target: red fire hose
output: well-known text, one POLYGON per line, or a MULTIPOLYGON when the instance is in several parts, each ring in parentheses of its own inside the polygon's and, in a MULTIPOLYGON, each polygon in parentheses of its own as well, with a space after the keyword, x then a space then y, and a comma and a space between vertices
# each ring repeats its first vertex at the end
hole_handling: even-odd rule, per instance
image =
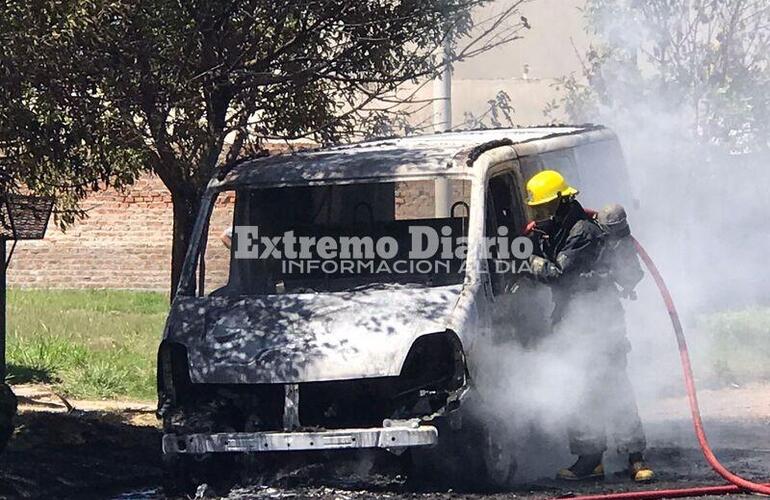
POLYGON ((754 493, 770 495, 770 484, 761 484, 749 481, 731 472, 718 461, 706 437, 700 412, 689 353, 680 319, 671 295, 659 271, 649 255, 638 241, 633 240, 638 254, 652 275, 664 301, 673 325, 678 344, 691 413, 697 439, 705 457, 709 464, 718 474, 732 484, 723 486, 644 491, 570 497, 574 500, 647 500, 667 498, 674 498, 741 493, 754 493))

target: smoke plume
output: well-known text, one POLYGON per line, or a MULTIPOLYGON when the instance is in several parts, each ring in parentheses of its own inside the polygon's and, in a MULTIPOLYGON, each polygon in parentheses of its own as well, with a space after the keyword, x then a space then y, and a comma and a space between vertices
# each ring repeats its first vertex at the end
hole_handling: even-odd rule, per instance
MULTIPOLYGON (((763 227, 770 176, 770 67, 767 60, 770 20, 766 2, 631 1, 588 0, 585 19, 596 43, 584 59, 585 74, 568 77, 562 82, 566 97, 561 107, 572 121, 601 123, 615 130, 623 144, 637 207, 628 207, 633 233, 647 247, 666 278, 683 317, 695 359, 696 376, 701 386, 722 383, 713 368, 714 338, 700 332, 701 318, 719 311, 767 306, 770 302, 769 272, 764 257, 770 245, 770 231, 763 227)), ((525 481, 553 474, 555 465, 568 465, 566 427, 578 417, 580 398, 598 389, 586 372, 606 361, 601 352, 603 323, 594 319, 598 335, 576 339, 579 333, 563 328, 528 346, 485 346, 479 357, 494 366, 486 383, 497 395, 494 411, 507 422, 521 445, 519 479, 525 481)), ((660 398, 684 394, 676 346, 661 298, 648 277, 638 288, 638 301, 624 301, 628 334, 631 345, 628 370, 644 417, 660 398)), ((584 310, 572 313, 601 319, 601 305, 583 301, 584 310)), ((570 318, 563 323, 585 324, 585 318, 570 318)))

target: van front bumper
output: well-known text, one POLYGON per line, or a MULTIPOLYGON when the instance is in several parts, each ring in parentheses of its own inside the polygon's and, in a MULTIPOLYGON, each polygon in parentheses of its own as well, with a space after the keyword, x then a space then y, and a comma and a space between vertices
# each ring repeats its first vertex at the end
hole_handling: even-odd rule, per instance
POLYGON ((277 452, 294 451, 377 448, 398 450, 406 448, 435 445, 438 440, 438 430, 432 426, 391 427, 358 429, 329 430, 313 432, 268 432, 246 433, 194 434, 185 435, 164 434, 162 444, 163 454, 188 454, 197 455, 211 453, 250 452, 277 452))

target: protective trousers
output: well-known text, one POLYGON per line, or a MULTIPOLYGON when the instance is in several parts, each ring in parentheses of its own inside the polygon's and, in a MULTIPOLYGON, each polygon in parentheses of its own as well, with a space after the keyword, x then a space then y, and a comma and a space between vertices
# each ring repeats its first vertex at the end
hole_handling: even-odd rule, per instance
POLYGON ((584 375, 578 385, 577 405, 568 430, 571 452, 576 455, 600 454, 607 450, 609 434, 621 453, 642 453, 646 447, 646 440, 636 401, 634 391, 627 373, 627 354, 630 350, 630 344, 626 338, 624 312, 617 297, 597 291, 572 300, 555 327, 574 344, 583 344, 578 347, 565 346, 565 350, 572 359, 565 360, 579 365, 584 375))

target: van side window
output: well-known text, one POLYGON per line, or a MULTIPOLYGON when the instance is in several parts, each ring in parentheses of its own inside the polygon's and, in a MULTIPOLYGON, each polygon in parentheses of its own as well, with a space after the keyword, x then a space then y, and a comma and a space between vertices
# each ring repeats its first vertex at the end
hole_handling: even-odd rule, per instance
MULTIPOLYGON (((491 237, 497 236, 499 228, 503 227, 507 228, 509 237, 515 237, 520 234, 525 224, 525 213, 520 198, 520 191, 517 187, 516 178, 513 173, 507 172, 490 179, 487 189, 486 220, 486 236, 491 237)), ((487 263, 493 292, 497 295, 505 290, 507 281, 511 280, 511 275, 497 272, 495 261, 498 257, 493 250, 487 263)))
POLYGON ((565 149, 546 153, 539 155, 544 170, 555 170, 562 174, 571 183, 575 185, 580 185, 581 181, 580 174, 574 156, 574 151, 571 149, 565 149))
POLYGON ((231 252, 236 201, 236 195, 233 191, 228 193, 222 193, 216 198, 212 212, 207 222, 207 226, 201 254, 204 260, 198 260, 198 292, 200 296, 207 295, 227 285, 230 278, 229 273, 231 258, 231 252))
POLYGON ((504 174, 490 179, 488 190, 490 198, 488 206, 492 209, 492 220, 488 221, 492 224, 487 224, 487 236, 494 236, 499 226, 510 226, 513 222, 512 218, 513 208, 512 204, 513 196, 512 191, 513 187, 511 183, 508 175, 504 174))
POLYGON ((487 227, 487 236, 493 236, 497 234, 497 228, 503 226, 508 228, 509 234, 514 235, 518 234, 525 224, 525 219, 526 215, 520 199, 515 177, 513 173, 507 172, 490 179, 488 189, 488 195, 489 199, 488 208, 493 208, 492 216, 494 220, 488 220, 487 227))
POLYGON ((519 159, 520 170, 525 181, 527 181, 538 173, 544 169, 543 162, 539 156, 527 156, 519 159))

